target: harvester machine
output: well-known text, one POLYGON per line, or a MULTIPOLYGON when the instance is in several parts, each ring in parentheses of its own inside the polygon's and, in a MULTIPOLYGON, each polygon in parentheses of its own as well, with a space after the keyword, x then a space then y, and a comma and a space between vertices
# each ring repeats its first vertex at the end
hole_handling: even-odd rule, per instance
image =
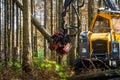
POLYGON ((81 42, 79 43, 80 47, 79 51, 80 55, 80 58, 77 58, 75 62, 75 72, 78 73, 81 71, 90 70, 104 70, 109 69, 118 68, 120 64, 120 13, 119 9, 115 3, 111 0, 104 0, 105 6, 106 4, 105 8, 100 8, 98 9, 98 13, 96 14, 91 22, 90 26, 88 31, 84 31, 80 33, 80 38, 81 42))

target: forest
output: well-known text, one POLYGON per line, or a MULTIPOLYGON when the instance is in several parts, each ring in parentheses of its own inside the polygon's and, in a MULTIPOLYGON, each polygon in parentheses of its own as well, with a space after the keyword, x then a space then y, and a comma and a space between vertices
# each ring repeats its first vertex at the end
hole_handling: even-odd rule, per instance
MULTIPOLYGON (((98 14, 98 9, 102 7, 106 7, 105 1, 110 1, 108 0, 0 0, 0 80, 103 80, 119 80, 120 78, 120 70, 118 65, 116 69, 112 69, 109 67, 104 63, 100 61, 101 63, 106 65, 105 66, 106 70, 101 70, 104 69, 100 66, 98 66, 103 69, 99 69, 98 70, 91 60, 92 59, 87 59, 90 61, 90 65, 93 67, 89 66, 89 67, 85 64, 82 61, 79 66, 83 65, 83 67, 87 70, 82 70, 78 73, 75 72, 81 70, 79 69, 75 70, 76 68, 75 64, 76 64, 77 59, 82 56, 81 51, 80 53, 81 50, 86 52, 87 50, 83 48, 82 50, 80 45, 85 46, 81 44, 82 40, 81 39, 82 32, 88 32, 89 35, 90 25, 91 27, 92 20, 97 12, 98 14), (95 68, 93 69, 90 68, 95 68)), ((115 44, 120 45, 120 44, 120 40, 118 40, 119 43, 115 42, 120 36, 118 35, 119 37, 114 36, 117 38, 110 45, 110 49, 106 50, 102 49, 102 47, 100 48, 104 51, 112 52, 108 50, 112 50, 112 44, 116 51, 116 46, 113 45, 115 44)), ((120 8, 120 0, 112 0, 116 5, 117 3, 118 8, 120 8)), ((117 17, 118 20, 120 14, 119 10, 115 12, 118 16, 117 17)), ((89 51, 94 52, 94 48, 92 51, 91 47, 89 51)), ((116 33, 111 31, 110 35, 116 33)), ((90 46, 92 43, 85 44, 90 46)), ((113 11, 109 12, 114 14, 115 13, 113 11)), ((112 64, 112 59, 110 59, 111 61, 111 66, 112 64)), ((113 66, 115 65, 116 66, 113 61, 113 66)), ((113 37, 112 36, 112 41, 113 41, 113 37)), ((120 55, 120 50, 119 53, 120 55)))

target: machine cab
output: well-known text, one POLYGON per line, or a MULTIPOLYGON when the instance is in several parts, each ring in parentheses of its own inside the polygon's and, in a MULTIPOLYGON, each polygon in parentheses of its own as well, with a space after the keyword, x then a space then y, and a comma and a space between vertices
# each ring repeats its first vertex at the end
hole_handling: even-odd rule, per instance
POLYGON ((96 19, 96 21, 95 21, 93 29, 91 31, 94 33, 105 33, 110 32, 110 27, 109 20, 100 16, 99 15, 96 19))
POLYGON ((117 59, 119 58, 119 50, 120 34, 120 15, 116 14, 111 14, 103 12, 99 12, 101 13, 96 14, 93 19, 89 28, 89 31, 86 33, 82 33, 81 43, 80 44, 81 48, 80 51, 81 55, 87 57, 87 58, 96 57, 103 60, 108 59, 112 57, 112 58, 117 59))

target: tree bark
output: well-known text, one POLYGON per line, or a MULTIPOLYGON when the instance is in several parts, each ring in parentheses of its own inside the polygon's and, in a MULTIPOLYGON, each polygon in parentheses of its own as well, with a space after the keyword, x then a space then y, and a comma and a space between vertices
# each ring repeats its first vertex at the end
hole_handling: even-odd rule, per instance
POLYGON ((88 26, 90 26, 92 18, 93 18, 94 14, 94 0, 89 0, 88 5, 88 26))
MULTIPOLYGON (((76 52, 77 40, 77 36, 76 35, 70 38, 72 45, 72 47, 69 54, 69 64, 72 68, 74 65, 75 58, 76 56, 76 52)), ((77 25, 77 21, 76 16, 74 12, 74 10, 72 6, 70 6, 70 16, 69 14, 70 20, 70 24, 74 24, 77 25)), ((70 34, 74 33, 74 30, 70 30, 70 34)))
POLYGON ((9 59, 11 62, 12 58, 12 26, 13 28, 12 24, 13 26, 12 21, 13 21, 12 17, 13 9, 12 11, 13 5, 12 6, 13 1, 11 0, 10 1, 9 3, 10 7, 10 11, 9 16, 10 14, 9 19, 9 30, 8 28, 9 32, 9 35, 8 33, 9 38, 8 42, 9 41, 8 47, 9 47, 8 53, 9 51, 9 59))
POLYGON ((4 61, 4 65, 7 69, 8 63, 8 53, 7 48, 8 50, 7 45, 7 8, 8 10, 7 5, 7 0, 5 0, 4 9, 5 7, 6 11, 4 15, 5 15, 4 18, 4 27, 5 25, 4 30, 4 53, 5 55, 4 58, 5 56, 4 61))
MULTIPOLYGON (((44 18, 44 26, 46 30, 51 30, 51 26, 50 28, 51 24, 50 26, 51 22, 51 19, 50 10, 51 12, 50 8, 51 4, 50 6, 51 1, 50 0, 48 1, 49 0, 44 0, 45 5, 44 3, 44 10, 45 8, 44 13, 45 17, 44 18)), ((45 40, 44 38, 44 55, 45 59, 49 58, 50 57, 49 53, 50 55, 50 52, 48 48, 49 44, 48 46, 48 41, 47 41, 45 36, 44 35, 45 40)))
POLYGON ((21 11, 20 12, 20 63, 22 63, 22 56, 23 50, 23 46, 22 41, 23 43, 23 36, 22 38, 23 32, 23 24, 22 15, 23 15, 21 11))
MULTIPOLYGON (((2 18, 1 20, 2 15, 1 11, 2 13, 2 9, 0 9, 0 62, 2 62, 2 57, 1 53, 2 55, 1 46, 2 48, 1 41, 2 41, 1 36, 1 26, 2 28, 1 24, 2 26, 1 22, 2 18)), ((0 2, 0 6, 2 6, 2 2, 1 4, 0 2)), ((1 0, 0 1, 1 2, 1 0)))
POLYGON ((12 59, 13 65, 15 63, 15 59, 14 55, 15 55, 14 51, 15 47, 15 24, 14 20, 15 22, 14 18, 15 14, 14 13, 15 9, 15 5, 13 1, 13 0, 12 1, 12 22, 11 27, 12 25, 11 29, 12 27, 12 59))
POLYGON ((22 65, 23 75, 22 74, 24 80, 25 74, 23 73, 27 73, 29 76, 33 76, 33 68, 32 70, 33 66, 32 57, 32 53, 31 38, 31 0, 24 0, 23 3, 23 22, 24 20, 23 25, 23 57, 22 55, 23 61, 22 65))

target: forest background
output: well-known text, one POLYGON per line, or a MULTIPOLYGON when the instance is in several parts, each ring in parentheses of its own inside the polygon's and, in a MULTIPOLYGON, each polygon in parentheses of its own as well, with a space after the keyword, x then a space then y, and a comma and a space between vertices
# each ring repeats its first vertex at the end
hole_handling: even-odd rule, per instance
MULTIPOLYGON (((12 0, 0 0, 0 75, 0 80, 18 79, 22 79, 23 78, 27 80, 27 79, 34 78, 37 80, 53 80, 64 79, 75 74, 72 70, 73 65, 74 67, 74 62, 77 57, 79 57, 79 38, 80 32, 89 29, 90 22, 99 7, 104 7, 104 4, 102 0, 85 0, 85 4, 82 8, 78 8, 77 3, 76 1, 75 5, 77 10, 79 14, 81 25, 78 25, 78 21, 72 6, 70 6, 65 18, 65 21, 67 25, 74 24, 79 28, 76 28, 77 34, 73 37, 70 38, 70 39, 72 43, 72 47, 70 51, 67 55, 61 57, 61 55, 60 55, 54 51, 49 50, 50 44, 46 38, 36 27, 36 25, 33 25, 32 22, 28 22, 30 18, 31 21, 31 18, 31 14, 34 18, 33 17, 32 19, 34 19, 38 22, 40 26, 45 28, 46 32, 48 32, 50 36, 57 32, 61 31, 61 13, 63 8, 64 0, 12 0), (29 17, 27 19, 28 21, 23 21, 25 17, 29 17), (24 27, 26 24, 26 26, 30 25, 30 27, 24 27), (21 7, 19 4, 22 4, 22 9, 21 7), (27 44, 23 45, 25 41, 27 44), (27 5, 31 5, 30 7, 27 5), (27 16, 22 16, 25 15, 27 16), (27 47, 24 46, 26 45, 27 47), (3 77, 6 76, 8 77, 3 77)), ((113 0, 118 4, 120 4, 120 0, 113 0)), ((73 33, 72 29, 69 33, 73 33)))

